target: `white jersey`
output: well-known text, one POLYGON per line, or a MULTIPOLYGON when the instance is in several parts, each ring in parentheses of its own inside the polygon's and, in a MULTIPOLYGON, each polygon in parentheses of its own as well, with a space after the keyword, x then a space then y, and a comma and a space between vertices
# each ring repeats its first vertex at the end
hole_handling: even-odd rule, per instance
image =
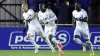
MULTIPOLYGON (((73 17, 79 19, 85 19, 83 18, 88 17, 86 11, 84 9, 80 9, 82 10, 78 12, 79 11, 75 10, 72 12, 73 17)), ((76 20, 76 28, 81 28, 88 27, 88 26, 87 22, 83 22, 78 20, 76 20)))
MULTIPOLYGON (((85 39, 90 39, 90 36, 88 27, 88 23, 87 22, 83 22, 78 20, 76 20, 76 27, 74 31, 74 35, 78 35, 81 36, 81 33, 83 35, 85 39)), ((88 17, 86 11, 84 9, 80 9, 82 10, 78 12, 79 11, 75 10, 72 12, 74 18, 81 19, 85 19, 83 18, 88 17)))
POLYGON ((31 27, 32 28, 41 27, 41 26, 38 20, 37 21, 37 17, 32 18, 34 17, 32 16, 36 13, 31 9, 27 10, 29 11, 23 13, 23 16, 25 20, 28 20, 33 19, 29 22, 28 23, 28 27, 30 28, 31 27))
POLYGON ((44 29, 46 36, 49 36, 51 33, 54 37, 55 35, 57 26, 56 26, 55 22, 57 19, 56 15, 54 14, 52 10, 48 9, 46 9, 46 12, 42 13, 40 10, 38 14, 39 20, 43 22, 45 26, 45 29, 44 29))
POLYGON ((32 19, 32 20, 28 22, 28 29, 27 34, 35 35, 34 34, 34 33, 38 34, 40 36, 45 36, 43 32, 43 31, 42 27, 37 18, 38 17, 34 17, 33 19, 33 15, 36 13, 31 9, 27 10, 29 11, 23 13, 23 16, 25 20, 29 20, 32 19))
POLYGON ((45 25, 46 26, 54 26, 55 24, 55 20, 57 20, 57 17, 56 16, 51 9, 46 9, 46 12, 42 13, 43 12, 39 11, 38 16, 40 21, 44 21, 43 22, 45 25), (48 24, 45 24, 46 23, 48 22, 48 24))

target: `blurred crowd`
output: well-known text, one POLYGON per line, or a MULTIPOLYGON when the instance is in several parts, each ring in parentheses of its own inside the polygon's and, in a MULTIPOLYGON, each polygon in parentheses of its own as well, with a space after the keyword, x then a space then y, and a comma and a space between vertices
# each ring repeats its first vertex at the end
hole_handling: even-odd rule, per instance
POLYGON ((55 13, 58 18, 58 19, 56 23, 61 24, 71 24, 72 22, 72 12, 74 9, 74 5, 77 1, 78 2, 82 5, 80 6, 87 11, 89 18, 89 23, 92 24, 99 24, 100 22, 99 23, 100 19, 100 2, 99 4, 98 0, 27 0, 28 4, 29 4, 29 8, 35 10, 33 11, 38 12, 39 8, 39 6, 38 8, 39 3, 44 3, 44 2, 48 4, 50 9, 52 9, 54 13, 55 13))

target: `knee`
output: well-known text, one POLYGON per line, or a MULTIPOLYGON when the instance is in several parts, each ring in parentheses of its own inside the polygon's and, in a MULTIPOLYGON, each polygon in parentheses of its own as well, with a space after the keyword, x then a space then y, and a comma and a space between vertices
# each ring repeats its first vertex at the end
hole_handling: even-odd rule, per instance
POLYGON ((75 42, 77 38, 81 38, 80 37, 79 35, 74 35, 73 41, 74 40, 75 42))
POLYGON ((32 34, 28 33, 27 36, 29 38, 33 36, 32 34))
POLYGON ((91 43, 90 40, 86 40, 86 43, 89 44, 91 43))
POLYGON ((50 42, 51 41, 53 36, 53 35, 50 34, 49 37, 50 42))
POLYGON ((89 39, 85 39, 85 40, 87 44, 91 44, 90 40, 89 39))

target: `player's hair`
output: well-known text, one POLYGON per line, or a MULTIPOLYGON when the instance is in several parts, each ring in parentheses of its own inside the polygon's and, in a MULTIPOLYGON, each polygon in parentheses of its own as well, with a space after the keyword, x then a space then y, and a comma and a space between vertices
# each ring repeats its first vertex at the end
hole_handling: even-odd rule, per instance
POLYGON ((76 4, 80 6, 81 6, 81 3, 77 2, 76 1, 75 6, 76 4))
POLYGON ((28 8, 28 4, 26 3, 24 3, 20 6, 23 8, 28 8))
POLYGON ((41 3, 38 5, 42 6, 43 4, 45 8, 48 8, 48 5, 45 3, 41 3))

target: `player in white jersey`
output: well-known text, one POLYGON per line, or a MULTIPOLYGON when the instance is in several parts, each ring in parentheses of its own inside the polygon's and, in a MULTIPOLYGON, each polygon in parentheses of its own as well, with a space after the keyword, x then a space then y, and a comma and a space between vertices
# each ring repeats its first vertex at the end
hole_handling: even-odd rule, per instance
POLYGON ((49 39, 53 45, 54 46, 58 47, 59 52, 59 56, 63 55, 64 53, 62 50, 62 45, 60 41, 56 40, 55 36, 56 34, 56 29, 57 27, 55 22, 57 19, 56 15, 55 15, 51 9, 47 8, 47 5, 43 3, 44 4, 39 4, 39 6, 40 12, 39 10, 38 15, 40 22, 42 22, 44 25, 44 30, 47 38, 48 36, 49 39))
POLYGON ((35 53, 39 52, 38 51, 39 45, 37 45, 34 39, 35 39, 35 33, 39 36, 41 36, 47 43, 52 50, 52 52, 55 52, 55 50, 49 40, 50 39, 47 39, 43 32, 43 31, 42 27, 37 18, 37 14, 31 9, 28 9, 28 5, 25 3, 26 4, 22 4, 22 8, 24 12, 23 14, 25 25, 25 26, 29 25, 28 26, 27 36, 25 37, 30 38, 30 42, 33 44, 35 44, 35 53))
MULTIPOLYGON (((76 27, 74 31, 74 41, 77 43, 82 45, 83 47, 83 52, 87 51, 86 50, 86 46, 88 46, 90 49, 90 56, 94 56, 94 51, 93 50, 92 43, 90 41, 90 36, 88 26, 87 20, 88 22, 88 16, 85 10, 80 7, 82 6, 78 3, 75 3, 75 9, 72 13, 73 17, 73 22, 77 22, 76 23, 76 27), (83 43, 80 39, 80 38, 82 34, 84 38, 86 42, 87 43, 83 43)), ((75 23, 73 23, 73 24, 74 24, 75 23)))

